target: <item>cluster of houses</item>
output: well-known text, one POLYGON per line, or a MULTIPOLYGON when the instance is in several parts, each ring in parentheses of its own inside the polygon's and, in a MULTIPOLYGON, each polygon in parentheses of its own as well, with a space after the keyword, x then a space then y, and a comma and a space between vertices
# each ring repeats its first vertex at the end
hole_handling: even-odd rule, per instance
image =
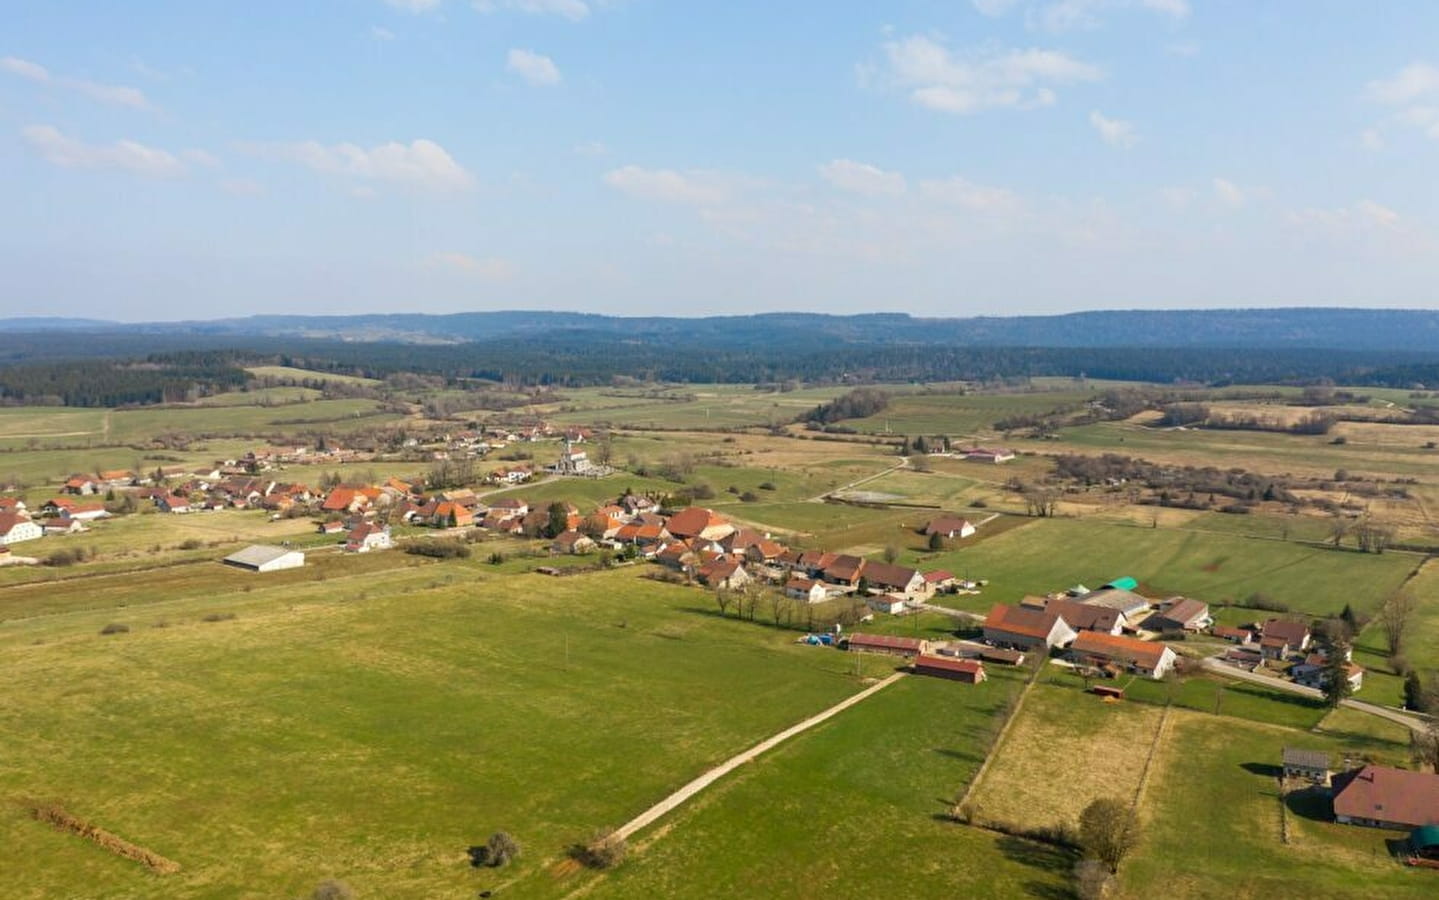
MULTIPOLYGON (((1225 663, 1251 672, 1261 668, 1270 673, 1289 677, 1295 684, 1316 689, 1324 689, 1330 676, 1329 656, 1331 648, 1317 642, 1308 625, 1301 621, 1272 618, 1262 623, 1254 623, 1240 627, 1214 626, 1212 634, 1232 644, 1221 658, 1225 663)), ((1363 686, 1364 669, 1352 660, 1352 649, 1346 649, 1344 670, 1352 690, 1357 691, 1363 686)))
POLYGON ((1030 653, 1058 653, 1072 664, 1111 678, 1125 672, 1160 680, 1174 667, 1178 655, 1158 637, 1168 632, 1199 631, 1212 625, 1207 604, 1180 596, 1157 602, 1134 592, 1134 579, 1125 578, 1091 591, 1080 586, 1061 593, 1023 599, 1017 606, 995 605, 982 623, 983 642, 989 646, 1030 653))
POLYGON ((86 523, 111 516, 103 504, 79 502, 67 497, 58 497, 48 501, 37 510, 30 510, 22 499, 12 497, 0 498, 0 548, 53 535, 72 534, 86 530, 86 523))
POLYGON ((1285 747, 1282 752, 1282 777, 1329 792, 1335 819, 1338 823, 1410 832, 1409 846, 1412 862, 1434 866, 1439 863, 1439 774, 1370 764, 1334 771, 1328 752, 1295 747, 1285 747))

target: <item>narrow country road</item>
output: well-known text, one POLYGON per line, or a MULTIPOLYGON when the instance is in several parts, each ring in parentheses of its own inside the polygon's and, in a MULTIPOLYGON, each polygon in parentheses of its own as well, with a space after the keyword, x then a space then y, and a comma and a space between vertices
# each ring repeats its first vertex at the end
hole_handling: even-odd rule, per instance
MULTIPOLYGON (((1222 676, 1318 700, 1323 700, 1323 694, 1320 690, 1306 687, 1272 677, 1256 674, 1219 662, 1212 658, 1203 660, 1202 664, 1206 671, 1222 676)), ((1428 725, 1421 717, 1353 698, 1342 700, 1341 705, 1362 712, 1370 714, 1407 727, 1414 731, 1424 731, 1428 725)))
POLYGON ((808 502, 824 502, 826 498, 841 492, 852 490, 859 486, 878 479, 909 466, 910 461, 908 457, 900 457, 898 463, 891 467, 874 474, 866 476, 850 483, 834 488, 814 497, 808 498, 808 502))
POLYGON ((769 738, 702 774, 618 829, 615 834, 626 839, 684 803, 701 791, 739 766, 751 761, 781 743, 821 723, 866 699, 905 676, 905 671, 896 673, 827 709, 769 738))

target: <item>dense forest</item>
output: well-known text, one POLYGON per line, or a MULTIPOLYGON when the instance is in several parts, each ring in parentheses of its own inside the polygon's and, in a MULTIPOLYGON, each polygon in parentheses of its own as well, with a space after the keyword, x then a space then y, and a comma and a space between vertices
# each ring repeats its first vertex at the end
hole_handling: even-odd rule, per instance
POLYGON ((1426 388, 1439 384, 1439 353, 1282 348, 1268 349, 1140 346, 1114 349, 1070 347, 970 347, 938 344, 836 339, 776 326, 756 333, 748 325, 723 334, 696 333, 659 339, 574 329, 466 343, 426 344, 397 341, 368 342, 276 337, 69 330, 0 334, 0 403, 100 406, 184 401, 244 384, 243 365, 275 364, 383 379, 405 373, 434 377, 443 385, 477 379, 530 388, 572 387, 632 382, 707 383, 801 382, 863 385, 1044 376, 1087 377, 1180 385, 1307 384, 1325 379, 1342 384, 1426 388))

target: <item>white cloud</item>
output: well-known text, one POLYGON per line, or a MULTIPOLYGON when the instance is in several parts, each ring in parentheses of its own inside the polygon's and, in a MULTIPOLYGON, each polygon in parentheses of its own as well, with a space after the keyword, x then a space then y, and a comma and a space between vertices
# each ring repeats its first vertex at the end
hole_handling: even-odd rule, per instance
POLYGON ((396 36, 394 32, 380 26, 371 26, 370 31, 371 36, 377 40, 384 41, 389 41, 394 40, 396 36))
POLYGON ((548 57, 525 49, 510 49, 508 54, 506 68, 518 75, 532 86, 546 86, 558 84, 562 80, 562 76, 552 60, 548 57))
POLYGON ((179 155, 182 160, 192 164, 209 168, 217 168, 221 166, 221 162, 218 157, 206 151, 199 149, 187 149, 181 151, 179 155))
POLYGON ((1384 139, 1382 133, 1376 129, 1365 129, 1360 136, 1360 144, 1364 149, 1372 151, 1382 150, 1385 145, 1384 139))
POLYGON ((590 4, 582 0, 475 0, 472 5, 477 11, 488 14, 502 10, 511 10, 531 14, 545 14, 558 16, 573 22, 581 21, 588 17, 591 11, 590 4))
POLYGON ((179 157, 167 151, 149 147, 131 140, 122 140, 109 144, 89 144, 66 136, 52 125, 29 125, 20 130, 22 137, 28 145, 50 163, 65 168, 119 169, 154 177, 176 177, 186 174, 186 167, 179 157))
POLYGON ((1096 110, 1090 112, 1089 121, 1105 143, 1113 147, 1126 149, 1134 146, 1138 139, 1135 127, 1131 122, 1117 119, 1111 119, 1096 110))
POLYGON ((101 83, 83 79, 61 77, 54 79, 45 67, 31 61, 13 57, 4 57, 0 62, 0 69, 38 83, 53 83, 103 103, 145 110, 152 109, 151 105, 142 91, 132 87, 101 83))
POLYGON ((1099 80, 1102 76, 1101 69, 1057 51, 1037 49, 999 51, 987 49, 968 53, 965 58, 958 57, 942 44, 926 36, 915 36, 884 44, 890 82, 909 90, 912 101, 929 108, 959 114, 966 114, 994 108, 1032 108, 1051 105, 1057 100, 1052 85, 1099 80))
POLYGON ((34 62, 14 57, 0 58, 0 68, 11 73, 35 82, 49 82, 50 74, 46 68, 34 62))
POLYGON ((1233 182, 1216 176, 1212 181, 1213 188, 1218 199, 1224 206, 1236 209, 1245 205, 1247 201, 1246 192, 1233 182))
POLYGON ((410 143, 390 142, 367 149, 352 143, 343 143, 326 146, 312 140, 298 143, 246 145, 242 148, 262 156, 297 162, 319 172, 373 180, 398 182, 435 190, 466 190, 474 186, 474 177, 454 160, 441 145, 426 139, 416 139, 410 143))
POLYGON ((218 182, 220 189, 235 196, 260 196, 267 192, 264 187, 258 180, 238 178, 236 179, 224 179, 218 182))
POLYGON ((1165 15, 1176 21, 1186 19, 1191 11, 1188 0, 1059 0, 1034 11, 1030 19, 1044 30, 1057 31, 1099 27, 1101 13, 1123 10, 1138 9, 1165 15))
POLYGON ((975 183, 959 176, 953 176, 945 179, 924 181, 920 183, 921 194, 929 198, 948 205, 958 206, 974 212, 997 214, 1017 212, 1023 207, 1019 197, 1009 190, 975 183))
POLYGON ((634 196, 686 205, 701 206, 715 206, 724 202, 729 194, 712 173, 696 172, 682 173, 667 169, 645 169, 639 166, 629 165, 604 174, 604 182, 611 187, 634 196))
POLYGON ((907 187, 904 175, 894 172, 887 172, 871 165, 846 159, 836 159, 819 167, 819 174, 838 189, 868 196, 891 196, 903 194, 907 187))
POLYGON ((1288 219, 1294 224, 1335 229, 1355 228, 1392 230, 1401 226, 1401 216, 1392 209, 1367 199, 1358 202, 1351 207, 1332 209, 1313 208, 1291 212, 1288 219))
POLYGON ((393 8, 409 13, 416 14, 432 11, 440 6, 442 0, 385 0, 386 4, 393 8))
POLYGON ((440 252, 431 255, 427 261, 430 265, 457 270, 488 281, 502 281, 510 279, 514 274, 514 265, 504 258, 492 257, 478 258, 462 252, 440 252))
POLYGON ((1391 78, 1374 80, 1367 84, 1367 93, 1371 100, 1382 104, 1396 106, 1405 105, 1433 96, 1439 96, 1439 68, 1423 61, 1416 61, 1404 67, 1391 78))

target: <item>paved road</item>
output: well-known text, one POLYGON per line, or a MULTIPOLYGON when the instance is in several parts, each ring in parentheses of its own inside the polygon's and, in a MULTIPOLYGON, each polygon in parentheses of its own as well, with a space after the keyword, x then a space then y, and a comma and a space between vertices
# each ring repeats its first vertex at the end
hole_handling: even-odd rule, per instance
MULTIPOLYGON (((1209 658, 1202 663, 1206 670, 1222 676, 1314 699, 1323 699, 1323 693, 1319 690, 1299 685, 1273 677, 1256 674, 1209 658)), ((1380 717, 1415 731, 1423 731, 1428 725, 1422 717, 1353 698, 1342 700, 1343 706, 1380 717)))
POLYGON ((906 672, 897 672, 872 686, 809 718, 773 736, 715 767, 688 783, 617 830, 619 837, 627 839, 632 835, 681 805, 696 794, 739 766, 752 760, 786 740, 815 726, 864 700, 903 677, 906 672))

